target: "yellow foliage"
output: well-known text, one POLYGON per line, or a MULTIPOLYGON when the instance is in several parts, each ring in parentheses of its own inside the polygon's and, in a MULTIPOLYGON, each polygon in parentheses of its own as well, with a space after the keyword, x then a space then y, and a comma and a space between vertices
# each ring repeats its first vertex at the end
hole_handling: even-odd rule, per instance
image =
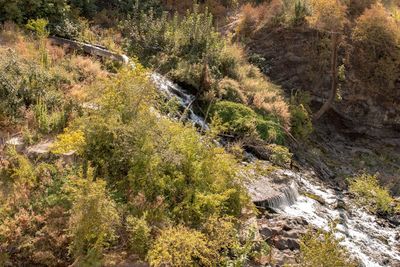
POLYGON ((311 26, 324 31, 337 32, 342 30, 346 22, 346 6, 338 0, 310 0, 310 4, 311 10, 312 15, 308 16, 307 19, 311 26))
POLYGON ((300 247, 300 262, 299 266, 304 267, 314 267, 318 266, 329 267, 355 267, 359 265, 352 259, 347 251, 338 243, 341 241, 335 238, 334 225, 331 225, 331 229, 326 232, 320 230, 315 233, 311 230, 307 231, 309 232, 301 238, 300 247))
POLYGON ((71 152, 76 152, 78 155, 83 153, 83 150, 86 143, 84 134, 85 133, 80 130, 75 131, 71 131, 67 129, 64 133, 57 136, 57 140, 53 145, 52 150, 51 148, 52 153, 57 154, 63 154, 71 152))
POLYGON ((350 182, 349 191, 356 195, 356 199, 357 203, 363 206, 367 207, 374 212, 378 211, 385 212, 391 212, 391 205, 394 201, 390 194, 388 190, 380 186, 376 175, 363 174, 354 178, 350 182))
POLYGON ((174 266, 178 267, 201 266, 214 266, 216 251, 212 251, 207 245, 207 239, 205 235, 198 231, 187 228, 183 226, 173 227, 162 230, 148 254, 148 260, 151 266, 157 267, 160 266, 174 266))

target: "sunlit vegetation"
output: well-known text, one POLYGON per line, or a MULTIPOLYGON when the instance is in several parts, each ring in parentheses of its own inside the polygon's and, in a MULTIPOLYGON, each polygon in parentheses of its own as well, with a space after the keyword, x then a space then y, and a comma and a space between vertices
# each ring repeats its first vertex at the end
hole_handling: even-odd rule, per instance
POLYGON ((400 74, 398 67, 400 63, 400 52, 399 48, 400 42, 400 30, 399 23, 392 18, 382 4, 378 3, 365 10, 363 14, 358 18, 352 35, 355 45, 355 50, 356 54, 353 59, 354 64, 356 64, 358 73, 366 82, 371 84, 370 88, 380 94, 395 94, 395 84, 400 74))
POLYGON ((360 205, 365 207, 372 212, 390 213, 394 212, 395 206, 394 200, 391 195, 389 191, 381 186, 378 181, 377 175, 362 174, 349 180, 350 182, 349 190, 355 195, 355 201, 360 205))
MULTIPOLYGON (((348 82, 365 85, 359 91, 385 96, 396 96, 398 92, 400 56, 399 3, 395 1, 277 0, 266 1, 224 0, 190 1, 153 0, 144 1, 64 0, 16 0, 0 2, 0 266, 112 266, 118 263, 146 262, 153 266, 243 266, 269 252, 269 263, 273 265, 272 252, 264 241, 256 238, 256 229, 246 229, 248 216, 257 214, 244 185, 247 168, 266 176, 281 168, 292 167, 293 143, 308 145, 314 129, 310 95, 300 91, 284 92, 281 86, 268 79, 268 60, 247 48, 255 33, 293 30, 311 35, 316 55, 312 60, 323 62, 317 66, 328 65, 331 36, 340 36, 334 44, 340 64, 334 64, 330 75, 344 85, 348 82), (153 72, 161 73, 184 88, 195 97, 190 106, 196 114, 203 117, 210 127, 196 128, 182 116, 179 100, 167 100, 155 87, 149 76, 153 72), (128 55, 132 64, 123 65, 104 58, 92 56, 73 48, 54 46, 50 40, 51 36, 69 38, 128 55), (247 150, 259 149, 271 163, 262 167, 247 162, 247 150), (49 150, 38 156, 28 149, 45 140, 49 150), (24 144, 22 149, 6 142, 11 135, 21 138, 24 144)), ((299 266, 357 266, 332 231, 311 231, 301 238, 299 266)), ((399 204, 378 181, 377 176, 364 174, 349 180, 349 189, 358 204, 367 208, 370 212, 385 215, 400 212, 399 204)), ((310 78, 321 74, 310 67, 310 78)))
MULTIPOLYGON (((173 78, 174 80, 194 88, 201 99, 207 102, 216 102, 218 98, 235 102, 247 104, 260 115, 270 117, 281 127, 286 129, 290 129, 290 114, 288 106, 281 94, 280 88, 268 81, 261 73, 259 69, 248 63, 245 53, 242 47, 221 36, 214 26, 212 15, 206 10, 201 13, 195 5, 193 10, 188 12, 182 17, 176 15, 172 17, 165 13, 158 17, 153 13, 144 13, 138 18, 125 22, 125 34, 129 40, 131 52, 137 55, 141 55, 144 62, 173 78)), ((264 134, 263 139, 267 139, 268 135, 264 134)))
POLYGON ((332 225, 329 231, 325 231, 319 230, 316 233, 309 229, 309 232, 301 238, 300 249, 300 266, 308 267, 315 266, 321 266, 332 267, 336 266, 345 267, 354 267, 359 266, 357 262, 352 259, 350 253, 340 245, 340 241, 335 236, 335 231, 332 225))
POLYGON ((137 62, 135 69, 120 69, 117 74, 107 75, 102 66, 90 59, 75 55, 66 55, 63 50, 56 50, 61 56, 57 58, 54 47, 47 46, 42 52, 27 45, 38 45, 35 40, 20 35, 16 39, 7 41, 11 48, 22 51, 18 56, 4 52, 8 61, 11 55, 18 64, 7 64, 8 68, 18 68, 15 74, 10 71, 4 73, 18 90, 28 85, 27 98, 21 98, 17 92, 12 99, 8 91, 3 98, 15 102, 21 106, 10 105, 9 111, 3 113, 4 123, 8 125, 24 125, 24 118, 29 111, 35 115, 34 123, 24 126, 37 133, 57 135, 52 151, 53 155, 75 154, 75 160, 67 165, 55 157, 46 163, 37 163, 12 149, 7 150, 1 169, 1 187, 2 197, 0 215, 1 265, 27 264, 32 265, 63 266, 74 263, 83 266, 101 266, 104 261, 104 255, 113 250, 116 244, 124 244, 121 249, 150 262, 156 266, 169 261, 168 254, 173 256, 172 262, 186 266, 199 261, 212 265, 225 262, 246 259, 255 247, 244 244, 239 240, 240 218, 243 207, 252 207, 238 175, 238 163, 235 157, 213 144, 211 135, 202 136, 193 128, 160 116, 154 109, 161 106, 156 91, 148 77, 149 72, 137 62), (62 126, 51 131, 46 118, 65 101, 75 103, 75 111, 68 116, 62 126), (180 240, 172 243, 185 245, 193 254, 173 250, 166 238, 175 238, 167 231, 178 231, 180 240), (41 71, 33 78, 45 76, 44 83, 39 84, 28 76, 28 70, 41 71), (49 54, 49 64, 44 66, 40 55, 43 51, 49 54), (56 75, 56 70, 66 77, 62 80, 51 78, 56 75), (49 96, 58 96, 61 102, 56 102, 49 96), (83 103, 92 103, 89 107, 79 107, 83 103), (24 99, 32 99, 28 106, 24 99), (79 84, 82 88, 74 89, 79 84))

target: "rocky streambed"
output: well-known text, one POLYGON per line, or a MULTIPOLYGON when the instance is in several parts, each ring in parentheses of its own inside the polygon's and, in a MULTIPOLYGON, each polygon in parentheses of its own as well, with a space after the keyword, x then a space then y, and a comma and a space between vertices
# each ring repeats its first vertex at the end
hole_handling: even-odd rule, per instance
MULTIPOLYGON (((336 237, 342 240, 341 244, 349 250, 351 254, 358 259, 365 266, 400 266, 400 228, 396 224, 375 216, 352 204, 352 200, 348 197, 346 193, 324 185, 311 171, 294 172, 290 170, 279 170, 274 175, 289 177, 297 184, 297 190, 305 194, 293 193, 297 197, 295 202, 286 206, 285 200, 283 205, 272 207, 275 211, 272 215, 268 213, 263 217, 259 219, 259 226, 261 235, 278 250, 279 259, 283 262, 290 262, 294 260, 294 252, 299 249, 298 236, 311 227, 328 230, 331 223, 336 222, 336 237), (293 220, 297 223, 293 225, 293 220)), ((272 203, 267 195, 265 201, 272 203)), ((282 196, 288 195, 283 189, 282 196)))

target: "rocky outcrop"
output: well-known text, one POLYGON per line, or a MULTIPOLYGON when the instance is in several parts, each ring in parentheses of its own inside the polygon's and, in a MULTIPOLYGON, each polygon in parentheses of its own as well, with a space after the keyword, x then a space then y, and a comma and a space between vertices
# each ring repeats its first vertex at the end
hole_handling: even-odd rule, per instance
POLYGON ((259 177, 251 181, 246 184, 249 194, 253 202, 257 207, 266 209, 275 210, 281 209, 287 206, 294 204, 299 196, 296 182, 291 176, 286 176, 284 171, 278 170, 267 175, 259 177))
POLYGON ((282 266, 285 264, 296 264, 296 256, 300 248, 300 237, 305 234, 309 228, 308 222, 301 218, 293 218, 278 214, 270 214, 266 213, 258 220, 260 236, 272 247, 273 266, 282 266))

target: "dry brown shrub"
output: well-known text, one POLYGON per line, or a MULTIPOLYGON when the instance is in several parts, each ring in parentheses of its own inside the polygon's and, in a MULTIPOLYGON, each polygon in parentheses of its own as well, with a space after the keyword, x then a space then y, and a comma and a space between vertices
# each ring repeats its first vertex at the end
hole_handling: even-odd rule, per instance
POLYGON ((94 81, 96 79, 101 78, 106 76, 106 72, 101 68, 101 64, 98 62, 91 59, 91 58, 79 56, 73 56, 70 61, 71 67, 77 71, 80 76, 80 78, 84 80, 89 83, 94 81))
POLYGON ((283 0, 271 0, 255 6, 249 3, 242 6, 240 13, 239 19, 237 25, 236 33, 240 36, 250 36, 253 32, 258 30, 267 25, 273 24, 279 16, 283 14, 284 9, 283 0))
POLYGON ((242 7, 240 14, 240 17, 238 22, 236 32, 238 35, 245 36, 250 36, 257 26, 259 21, 259 13, 257 8, 250 4, 247 4, 242 7))
POLYGON ((247 98, 240 88, 240 84, 236 81, 232 79, 226 78, 225 78, 220 81, 218 85, 219 91, 219 95, 222 99, 230 101, 242 103, 246 104, 247 102, 247 98))
POLYGON ((291 117, 288 104, 285 101, 283 97, 276 92, 270 91, 263 91, 255 94, 253 99, 253 103, 255 107, 256 107, 267 114, 272 114, 276 116, 280 119, 283 124, 285 128, 289 129, 290 125, 290 121, 291 117))
POLYGON ((347 6, 335 0, 310 0, 309 4, 311 5, 312 14, 306 18, 311 26, 320 30, 325 31, 335 31, 333 32, 341 31, 347 22, 346 14, 347 6))
POLYGON ((63 60, 65 56, 65 50, 63 47, 55 46, 51 45, 50 42, 47 42, 46 46, 47 48, 48 54, 50 57, 52 61, 56 61, 57 62, 63 60))
POLYGON ((68 258, 68 239, 64 229, 66 229, 67 215, 66 211, 60 207, 55 207, 47 210, 44 215, 38 215, 31 211, 22 208, 12 217, 7 218, 0 227, 0 236, 2 240, 0 247, 0 252, 8 254, 8 260, 2 263, 8 266, 31 266, 35 265, 46 266, 63 266, 67 264, 68 258))

